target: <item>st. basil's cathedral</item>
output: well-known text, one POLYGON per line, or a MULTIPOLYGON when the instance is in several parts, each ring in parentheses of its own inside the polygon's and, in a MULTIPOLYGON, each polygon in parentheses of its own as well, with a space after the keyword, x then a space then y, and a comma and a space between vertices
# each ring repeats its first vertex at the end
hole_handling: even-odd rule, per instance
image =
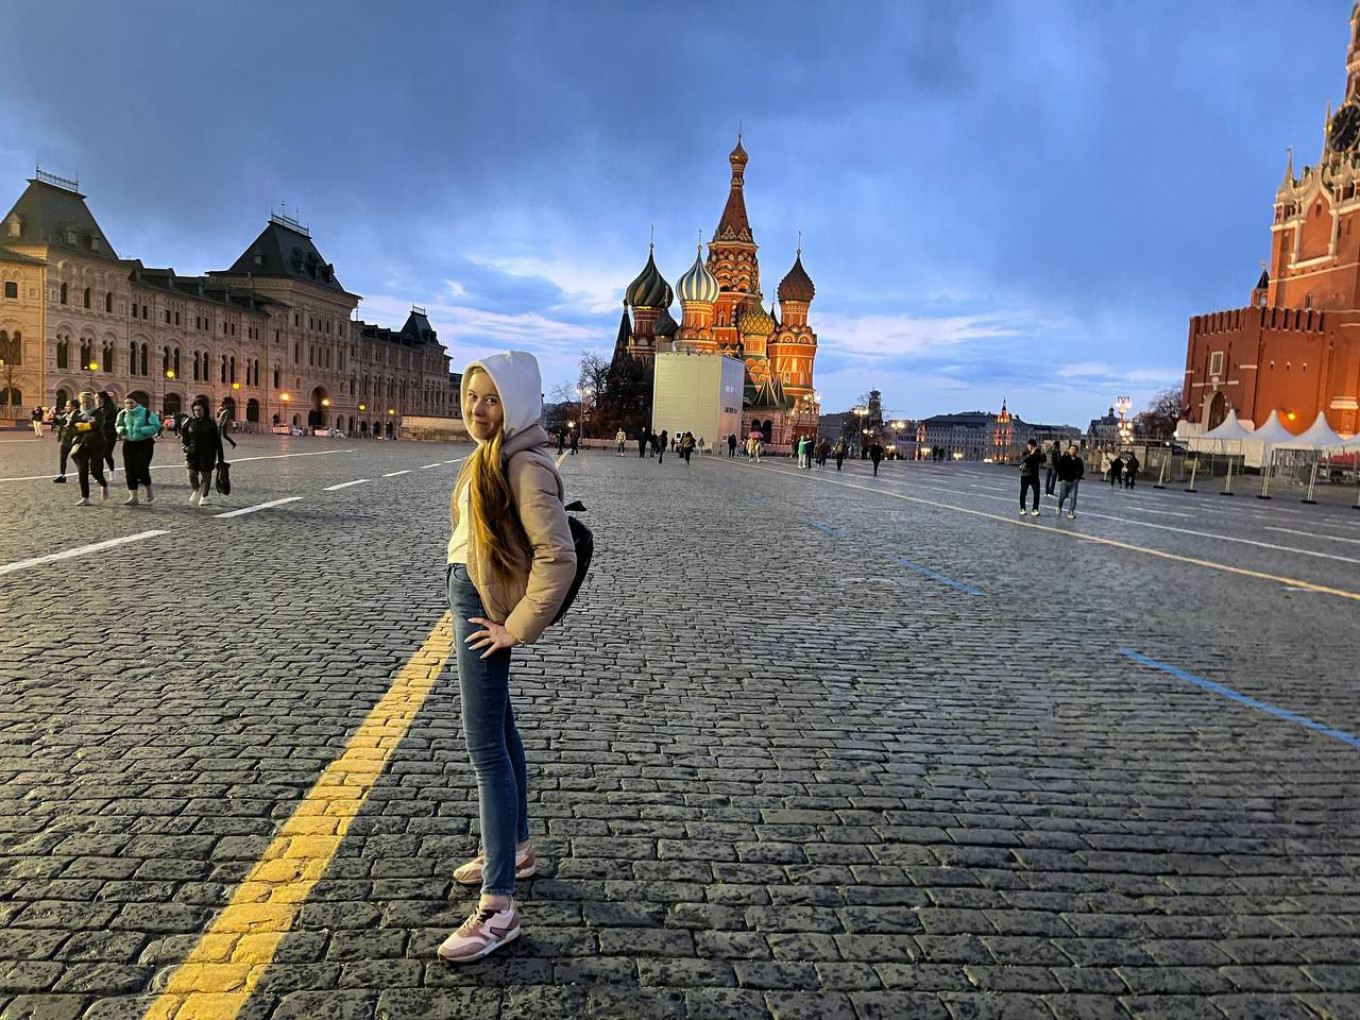
POLYGON ((640 274, 628 285, 613 360, 614 367, 632 358, 648 369, 658 350, 730 356, 745 362, 742 425, 742 437, 758 429, 767 441, 783 444, 802 434, 816 436, 819 408, 812 381, 818 338, 808 324, 809 307, 816 290, 801 261, 801 247, 778 288, 779 309, 764 306, 757 251, 744 200, 744 174, 749 158, 739 139, 729 158, 731 169, 730 192, 705 260, 701 245, 693 265, 681 276, 674 291, 656 267, 653 250, 640 274), (682 317, 677 324, 669 309, 678 295, 682 317))

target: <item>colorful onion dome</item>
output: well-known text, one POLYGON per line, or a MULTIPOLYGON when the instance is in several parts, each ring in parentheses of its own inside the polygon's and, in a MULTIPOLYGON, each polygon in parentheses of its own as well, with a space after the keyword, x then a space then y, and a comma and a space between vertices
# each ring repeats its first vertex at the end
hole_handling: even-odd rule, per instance
POLYGON ((739 135, 735 148, 729 155, 729 161, 733 168, 743 167, 749 162, 749 158, 741 143, 741 136, 739 135))
POLYGON ((670 338, 676 336, 680 326, 664 307, 653 327, 653 336, 660 338, 670 338))
POLYGON ((676 291, 681 303, 692 302, 713 303, 719 295, 720 285, 715 275, 708 270, 703 261, 701 248, 694 264, 677 282, 676 291))
POLYGON ((741 316, 739 325, 741 335, 746 336, 754 336, 767 337, 774 332, 776 325, 774 318, 757 303, 744 310, 741 316))
POLYGON ((788 301, 810 303, 815 295, 815 288, 810 278, 801 263, 801 249, 799 249, 793 266, 780 283, 778 293, 781 302, 788 301))
POLYGON ((652 246, 649 246, 649 255, 647 263, 643 270, 628 286, 625 293, 625 303, 636 308, 666 308, 673 302, 673 291, 655 265, 652 246))

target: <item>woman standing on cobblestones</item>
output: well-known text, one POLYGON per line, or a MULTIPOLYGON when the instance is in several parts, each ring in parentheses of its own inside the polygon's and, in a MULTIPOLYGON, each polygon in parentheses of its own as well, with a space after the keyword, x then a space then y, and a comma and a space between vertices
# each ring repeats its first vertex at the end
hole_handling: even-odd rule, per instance
POLYGON ((191 491, 189 502, 197 506, 209 506, 214 470, 217 463, 224 459, 221 433, 218 424, 209 414, 209 404, 206 398, 196 398, 191 406, 191 416, 181 428, 181 442, 185 457, 191 491))
POLYGON ((477 910, 439 947, 438 956, 455 963, 479 959, 520 936, 520 917, 514 900, 515 880, 532 876, 536 869, 527 820, 527 766, 509 697, 511 648, 534 642, 555 617, 575 577, 576 553, 564 506, 564 487, 551 457, 542 448, 550 441, 540 422, 542 381, 536 359, 527 352, 511 351, 472 363, 462 376, 462 415, 478 447, 466 460, 456 482, 450 506, 453 535, 448 546, 448 593, 452 614, 465 739, 477 779, 482 853, 453 872, 457 883, 482 886, 477 910))
POLYGON ((101 423, 93 395, 88 392, 81 392, 71 414, 69 422, 73 439, 71 456, 78 469, 81 497, 76 506, 91 506, 89 480, 92 472, 100 487, 102 499, 108 500, 108 484, 103 470, 104 452, 104 440, 101 423))

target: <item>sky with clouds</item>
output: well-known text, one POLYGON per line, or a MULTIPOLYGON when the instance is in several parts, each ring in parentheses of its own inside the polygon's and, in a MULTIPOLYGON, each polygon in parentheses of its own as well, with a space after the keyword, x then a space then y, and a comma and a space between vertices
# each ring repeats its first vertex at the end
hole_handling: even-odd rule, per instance
POLYGON ((397 327, 412 303, 424 305, 456 363, 511 346, 538 353, 547 383, 572 381, 580 352, 612 350, 623 288, 644 264, 653 227, 661 270, 674 283, 715 227, 727 193, 729 152, 740 122, 749 156, 746 196, 768 299, 791 262, 801 229, 805 264, 818 289, 810 321, 821 337, 815 378, 826 410, 844 409, 872 387, 900 417, 1008 405, 1027 420, 1084 424, 1124 392, 1140 403, 1182 377, 1188 316, 1245 304, 1268 247, 1271 204, 1291 144, 1299 167, 1318 158, 1326 103, 1342 98, 1349 1, 935 2, 924 0, 657 5, 626 2, 237 0, 230 4, 9 0, 0 41, 0 207, 17 198, 34 166, 79 179, 93 212, 120 253, 188 274, 226 267, 254 239, 272 209, 300 216, 367 320, 397 327))

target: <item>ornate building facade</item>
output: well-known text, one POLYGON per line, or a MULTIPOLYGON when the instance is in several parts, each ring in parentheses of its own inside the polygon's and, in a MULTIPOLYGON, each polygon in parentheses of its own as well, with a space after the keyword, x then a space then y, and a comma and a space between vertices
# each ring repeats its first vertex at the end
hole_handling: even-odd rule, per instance
POLYGON ((701 245, 694 262, 672 288, 659 271, 651 249, 645 266, 624 292, 625 311, 615 351, 614 366, 619 369, 627 358, 647 365, 658 350, 727 355, 744 361, 743 434, 758 428, 770 442, 789 443, 795 436, 816 435, 819 407, 812 380, 818 340, 807 319, 816 290, 801 261, 801 247, 778 288, 778 310, 772 300, 767 311, 761 287, 758 252, 744 202, 745 173, 749 158, 739 139, 729 158, 731 173, 728 197, 705 258, 701 245), (680 321, 675 321, 670 309, 677 295, 682 309, 680 321))
POLYGON ((52 407, 83 390, 109 390, 117 401, 131 393, 159 412, 177 413, 202 394, 214 408, 225 401, 236 419, 254 423, 339 428, 352 435, 392 434, 405 415, 456 416, 459 396, 449 372, 449 357, 421 308, 414 308, 401 330, 386 329, 352 318, 361 298, 345 290, 301 223, 276 214, 230 268, 191 278, 119 256, 90 211, 75 182, 39 172, 0 223, 0 346, 11 355, 0 375, 0 416, 26 418, 32 406, 52 407))
POLYGON ((1357 3, 1351 14, 1344 101, 1334 114, 1328 105, 1319 160, 1296 174, 1291 151, 1273 206, 1269 268, 1263 268, 1247 306, 1195 316, 1190 322, 1182 399, 1183 435, 1208 430, 1221 423, 1230 409, 1246 422, 1261 425, 1274 409, 1286 427, 1301 432, 1323 414, 1331 428, 1347 436, 1360 429, 1360 7, 1357 3))

